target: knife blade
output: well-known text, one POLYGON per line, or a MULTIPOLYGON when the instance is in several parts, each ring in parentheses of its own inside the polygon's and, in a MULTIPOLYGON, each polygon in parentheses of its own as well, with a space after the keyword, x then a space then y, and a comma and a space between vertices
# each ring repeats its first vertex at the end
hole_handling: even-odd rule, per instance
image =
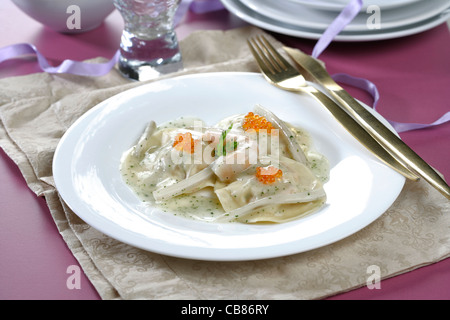
POLYGON ((395 158, 407 168, 426 181, 444 195, 448 199, 450 199, 450 188, 444 179, 427 163, 418 155, 395 134, 383 124, 371 113, 355 100, 351 95, 335 82, 319 61, 297 49, 282 47, 296 63, 304 77, 308 80, 319 84, 330 96, 334 98, 343 109, 348 113, 395 158))

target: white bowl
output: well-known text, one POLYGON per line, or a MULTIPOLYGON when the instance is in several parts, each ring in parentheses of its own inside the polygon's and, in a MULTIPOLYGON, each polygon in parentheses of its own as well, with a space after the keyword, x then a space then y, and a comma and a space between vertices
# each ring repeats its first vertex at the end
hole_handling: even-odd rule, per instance
POLYGON ((52 29, 64 33, 79 33, 88 31, 99 27, 104 20, 115 8, 112 0, 12 0, 12 2, 24 12, 35 20, 52 29))

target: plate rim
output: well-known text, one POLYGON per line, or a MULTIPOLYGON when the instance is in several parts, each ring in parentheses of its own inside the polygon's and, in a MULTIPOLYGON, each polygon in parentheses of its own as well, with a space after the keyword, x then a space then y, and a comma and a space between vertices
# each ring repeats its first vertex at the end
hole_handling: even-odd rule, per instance
MULTIPOLYGON (((217 252, 211 256, 211 248, 196 248, 195 254, 170 250, 171 245, 151 249, 147 246, 143 246, 140 242, 130 242, 128 238, 115 234, 115 228, 111 231, 97 228, 97 223, 98 217, 92 217, 80 216, 73 204, 69 201, 64 189, 62 193, 57 185, 61 186, 60 177, 57 173, 60 169, 56 167, 61 156, 61 149, 74 131, 79 127, 81 123, 98 112, 111 101, 119 96, 126 96, 130 91, 139 90, 143 90, 147 86, 151 86, 160 81, 156 81, 123 91, 101 102, 87 111, 70 126, 59 142, 55 151, 52 167, 54 175, 56 189, 62 198, 73 212, 92 227, 113 238, 129 245, 148 251, 160 254, 176 257, 196 260, 217 261, 244 261, 264 259, 280 257, 312 250, 325 246, 343 239, 359 231, 375 221, 388 209, 397 198, 401 192, 406 181, 403 177, 401 185, 398 189, 397 193, 383 211, 370 219, 363 219, 365 222, 361 224, 349 234, 345 232, 336 236, 330 237, 325 241, 311 245, 305 250, 297 250, 293 248, 274 254, 272 250, 267 251, 265 247, 256 248, 253 253, 249 255, 249 247, 244 250, 236 250, 236 248, 214 248, 217 252)), ((238 76, 243 77, 257 77, 266 83, 261 74, 252 72, 212 72, 186 75, 162 80, 161 81, 184 81, 185 79, 207 77, 234 77, 238 76)), ((369 107, 369 110, 386 122, 384 118, 369 107)), ((285 247, 285 244, 272 246, 271 248, 285 247)))
MULTIPOLYGON (((260 28, 286 35, 291 36, 308 39, 317 40, 322 36, 323 31, 296 26, 268 17, 262 15, 241 4, 239 0, 220 0, 227 10, 228 10, 239 18, 250 24, 254 25, 260 28)), ((343 31, 334 38, 334 41, 341 42, 359 42, 376 41, 394 39, 414 35, 431 29, 446 22, 450 17, 450 13, 448 9, 437 15, 423 21, 410 25, 405 26, 401 28, 396 28, 379 32, 372 30, 368 33, 354 32, 343 31)))
MULTIPOLYGON (((408 8, 402 7, 396 8, 391 10, 383 11, 382 18, 382 28, 386 30, 389 29, 396 29, 415 24, 429 19, 439 14, 449 6, 448 0, 428 0, 428 2, 415 2, 407 5, 408 8), (409 9, 408 16, 401 19, 395 19, 395 13, 409 9), (390 21, 386 22, 386 15, 389 15, 390 21), (416 13, 412 16, 411 16, 412 12, 416 13)), ((291 17, 288 12, 284 17, 280 16, 271 15, 269 11, 274 10, 281 14, 285 14, 280 12, 281 7, 272 6, 270 0, 264 0, 265 6, 260 7, 256 0, 239 0, 243 5, 263 16, 284 22, 291 25, 320 31, 324 31, 328 27, 329 23, 313 21, 303 14, 303 17, 309 21, 304 23, 303 20, 291 17)), ((364 32, 368 30, 365 23, 361 24, 361 21, 355 25, 355 21, 361 13, 342 31, 351 32, 364 32)), ((313 15, 317 10, 310 8, 303 8, 309 10, 313 15)), ((290 2, 290 5, 302 7, 303 5, 290 2)), ((326 11, 325 14, 329 15, 334 14, 326 11)), ((330 21, 331 24, 333 18, 330 21)))
MULTIPOLYGON (((322 2, 317 3, 313 1, 303 0, 286 0, 288 1, 304 5, 313 8, 326 11, 339 11, 343 10, 346 4, 342 3, 343 4, 335 4, 331 3, 326 5, 326 0, 322 2)), ((388 10, 402 6, 411 4, 422 0, 402 0, 397 3, 393 3, 381 6, 379 7, 383 10, 388 10)), ((370 4, 363 3, 361 10, 365 11, 370 4)))

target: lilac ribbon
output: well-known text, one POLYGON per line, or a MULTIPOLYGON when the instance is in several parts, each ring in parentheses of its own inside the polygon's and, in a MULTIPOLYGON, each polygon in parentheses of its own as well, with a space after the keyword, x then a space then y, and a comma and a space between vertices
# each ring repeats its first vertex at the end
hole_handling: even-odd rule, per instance
MULTIPOLYGON (((363 90, 370 94, 374 100, 373 105, 373 109, 377 112, 377 104, 379 100, 380 96, 377 88, 374 83, 366 79, 354 77, 347 74, 339 73, 340 74, 335 74, 331 77, 337 82, 340 82, 363 90)), ((415 123, 404 123, 386 119, 398 133, 437 126, 450 121, 450 112, 447 112, 441 117, 435 121, 429 124, 415 123)))
POLYGON ((58 66, 54 67, 50 65, 46 59, 38 50, 34 45, 25 43, 0 48, 0 64, 4 61, 25 55, 36 55, 40 68, 44 71, 50 73, 66 73, 83 76, 101 76, 105 75, 113 68, 117 61, 120 53, 118 51, 111 60, 105 63, 91 63, 69 60, 65 60, 58 66))
POLYGON ((188 11, 191 11, 198 14, 202 14, 215 11, 220 10, 225 8, 220 0, 182 0, 179 6, 175 15, 174 22, 175 25, 178 25, 186 15, 188 11))
POLYGON ((363 4, 363 0, 351 0, 340 13, 335 19, 328 27, 319 39, 316 44, 311 55, 316 59, 328 46, 339 33, 357 16, 361 9, 363 4))
POLYGON ((402 132, 410 131, 420 129, 428 128, 439 125, 443 124, 450 121, 450 112, 447 112, 437 120, 430 124, 414 123, 405 123, 388 120, 397 132, 401 133, 402 132))
POLYGON ((202 0, 196 0, 198 1, 193 1, 190 6, 190 10, 195 13, 200 14, 221 10, 225 8, 220 0, 206 0, 200 1, 202 0))

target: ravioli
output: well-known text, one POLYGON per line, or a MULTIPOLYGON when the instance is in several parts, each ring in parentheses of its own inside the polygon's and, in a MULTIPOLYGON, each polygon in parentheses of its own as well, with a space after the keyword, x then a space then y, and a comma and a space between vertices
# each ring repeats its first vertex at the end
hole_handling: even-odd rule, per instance
POLYGON ((212 126, 207 126, 201 119, 184 117, 158 125, 151 120, 136 144, 123 154, 120 168, 123 178, 129 186, 143 201, 169 212, 198 220, 221 223, 229 222, 248 223, 281 223, 293 220, 317 211, 326 203, 326 194, 322 185, 329 180, 329 168, 327 158, 313 150, 311 139, 306 131, 295 127, 280 119, 264 107, 257 105, 252 112, 245 114, 233 115, 220 121, 212 126))

